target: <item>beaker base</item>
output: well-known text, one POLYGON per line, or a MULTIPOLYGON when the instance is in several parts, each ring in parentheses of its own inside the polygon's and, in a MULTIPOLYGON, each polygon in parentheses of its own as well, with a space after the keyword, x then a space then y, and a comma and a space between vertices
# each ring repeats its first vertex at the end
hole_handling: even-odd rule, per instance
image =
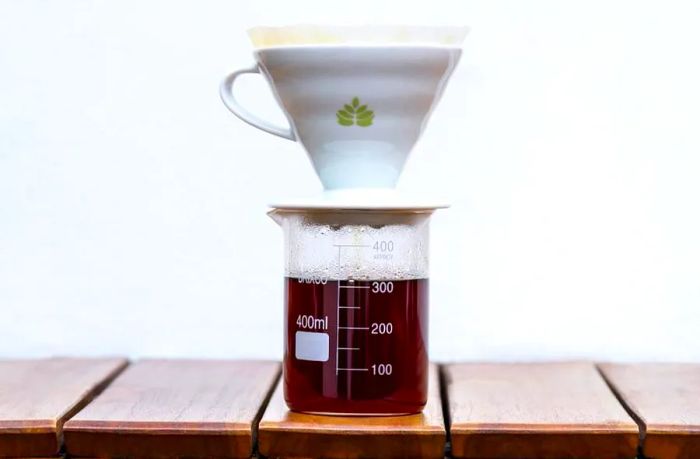
POLYGON ((304 414, 313 415, 324 416, 347 417, 384 417, 407 416, 418 414, 422 412, 422 410, 411 412, 382 413, 376 413, 338 412, 326 412, 318 411, 298 410, 294 410, 290 408, 290 410, 296 412, 304 414))
POLYGON ((285 403, 290 411, 313 415, 347 417, 380 417, 403 416, 418 414, 422 412, 426 403, 426 399, 417 400, 416 403, 405 403, 399 404, 385 400, 368 400, 358 401, 336 400, 317 398, 302 400, 298 400, 285 398, 285 403))

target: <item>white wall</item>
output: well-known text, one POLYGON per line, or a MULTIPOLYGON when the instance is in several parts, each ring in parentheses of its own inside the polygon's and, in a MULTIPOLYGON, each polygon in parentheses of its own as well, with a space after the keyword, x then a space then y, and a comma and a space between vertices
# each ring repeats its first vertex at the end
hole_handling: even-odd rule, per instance
MULTIPOLYGON (((252 24, 313 22, 460 23, 472 26, 462 61, 403 177, 402 188, 429 189, 452 197, 454 207, 433 217, 431 351, 435 359, 505 359, 586 358, 634 360, 700 360, 700 64, 698 58, 700 6, 691 2, 426 2, 330 1, 172 2, 13 1, 0 1, 0 356, 30 356, 50 354, 107 354, 279 358, 282 344, 282 271, 281 232, 265 215, 267 202, 279 196, 313 193, 321 188, 299 146, 253 129, 232 116, 218 100, 217 83, 226 72, 251 63, 251 50, 244 29, 252 24)), ((264 82, 245 80, 246 103, 258 105, 260 114, 282 121, 264 82)))

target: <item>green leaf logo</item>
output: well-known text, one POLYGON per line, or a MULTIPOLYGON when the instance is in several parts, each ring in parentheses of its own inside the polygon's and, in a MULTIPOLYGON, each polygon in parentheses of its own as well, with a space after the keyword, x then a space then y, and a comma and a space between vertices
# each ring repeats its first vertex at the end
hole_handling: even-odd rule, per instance
POLYGON ((353 97, 351 104, 344 104, 343 108, 337 111, 336 115, 338 124, 345 126, 351 126, 355 125, 362 127, 367 127, 373 125, 374 112, 368 108, 367 104, 361 104, 358 97, 353 97))

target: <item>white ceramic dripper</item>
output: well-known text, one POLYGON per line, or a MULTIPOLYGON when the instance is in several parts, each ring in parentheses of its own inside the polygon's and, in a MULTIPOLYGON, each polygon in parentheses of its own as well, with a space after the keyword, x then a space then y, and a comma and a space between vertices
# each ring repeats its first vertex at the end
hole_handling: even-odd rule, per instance
POLYGON ((233 113, 244 121, 267 132, 302 143, 325 189, 330 191, 380 189, 392 189, 396 184, 410 152, 419 138, 461 55, 460 44, 467 32, 466 28, 377 27, 314 29, 308 42, 298 28, 256 28, 249 32, 254 42, 263 45, 255 51, 256 64, 250 68, 231 73, 221 84, 220 91, 223 102, 233 113), (263 73, 289 122, 289 127, 278 127, 253 115, 238 103, 233 93, 233 83, 238 76, 247 73, 263 73))

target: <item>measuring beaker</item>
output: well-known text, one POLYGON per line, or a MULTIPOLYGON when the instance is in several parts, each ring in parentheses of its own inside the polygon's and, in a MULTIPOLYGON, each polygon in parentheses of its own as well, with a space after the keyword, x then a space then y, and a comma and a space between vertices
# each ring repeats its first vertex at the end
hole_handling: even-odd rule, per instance
POLYGON ((274 209, 269 215, 283 228, 285 259, 285 345, 283 371, 285 401, 292 410, 322 414, 370 415, 408 414, 420 412, 426 402, 428 378, 428 258, 429 219, 433 210, 274 209))

